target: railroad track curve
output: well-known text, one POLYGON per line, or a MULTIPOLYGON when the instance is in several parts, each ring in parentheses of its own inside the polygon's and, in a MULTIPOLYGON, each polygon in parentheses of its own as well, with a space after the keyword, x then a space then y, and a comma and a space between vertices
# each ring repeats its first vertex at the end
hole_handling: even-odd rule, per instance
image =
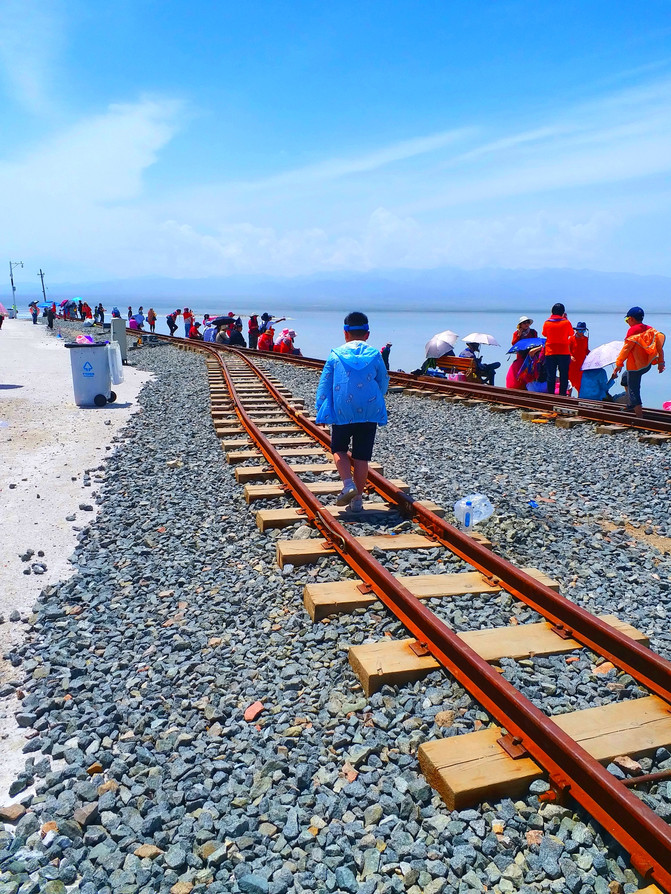
POLYGON ((235 476, 246 485, 246 501, 290 496, 297 504, 295 509, 265 509, 256 514, 261 530, 304 522, 319 532, 319 539, 277 541, 278 564, 302 565, 324 555, 338 555, 358 577, 336 585, 306 585, 304 601, 314 620, 380 600, 412 635, 407 641, 353 647, 349 658, 368 695, 385 682, 417 679, 439 665, 452 675, 501 727, 425 743, 419 748, 419 766, 450 807, 460 808, 480 797, 524 790, 542 769, 548 776, 558 797, 570 795, 630 853, 633 867, 645 878, 671 893, 671 827, 602 766, 616 755, 646 752, 671 743, 671 663, 644 646, 642 634, 613 617, 598 618, 557 594, 554 583, 531 569, 521 570, 495 554, 485 544, 447 524, 435 508, 408 495, 402 482, 390 481, 372 467, 368 487, 384 504, 414 524, 421 533, 397 536, 383 535, 354 536, 348 531, 346 511, 324 505, 319 498, 339 491, 340 483, 315 477, 334 468, 328 460, 329 434, 303 413, 302 406, 255 365, 248 353, 175 338, 174 345, 206 355, 213 420, 230 462, 261 461, 260 465, 240 466, 235 476), (554 654, 583 646, 611 661, 648 689, 651 695, 626 703, 627 723, 621 724, 622 703, 604 708, 588 709, 551 719, 496 672, 493 663, 509 654, 510 644, 492 648, 492 638, 456 634, 422 602, 425 598, 481 591, 506 591, 546 619, 537 625, 521 625, 535 637, 526 646, 517 641, 518 654, 554 654), (385 550, 420 549, 441 546, 469 564, 473 570, 465 574, 440 574, 431 580, 395 577, 374 554, 385 550), (463 771, 479 749, 495 757, 478 786, 463 771), (390 644, 396 657, 388 660, 390 644), (310 482, 300 476, 310 472, 310 482))
MULTIPOLYGON (((390 385, 405 389, 407 393, 419 396, 457 400, 474 404, 488 403, 494 410, 502 411, 518 409, 526 412, 530 420, 555 421, 562 427, 570 428, 585 423, 595 423, 604 427, 603 433, 615 434, 619 431, 633 429, 660 436, 657 440, 671 439, 671 413, 662 409, 645 407, 643 419, 627 412, 623 405, 607 403, 535 392, 522 391, 477 383, 455 381, 390 371, 390 385)), ((319 359, 272 353, 273 360, 319 370, 323 367, 324 361, 319 359)), ((258 352, 247 349, 240 352, 252 357, 264 356, 258 352)))

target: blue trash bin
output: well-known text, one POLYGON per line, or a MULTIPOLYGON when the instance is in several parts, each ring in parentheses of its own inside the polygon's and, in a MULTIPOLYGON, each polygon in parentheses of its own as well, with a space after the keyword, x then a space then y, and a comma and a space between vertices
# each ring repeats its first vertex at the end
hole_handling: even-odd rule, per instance
POLYGON ((81 407, 101 407, 116 400, 116 395, 111 389, 111 372, 107 345, 103 343, 89 344, 66 343, 65 347, 70 349, 70 355, 75 403, 81 407))

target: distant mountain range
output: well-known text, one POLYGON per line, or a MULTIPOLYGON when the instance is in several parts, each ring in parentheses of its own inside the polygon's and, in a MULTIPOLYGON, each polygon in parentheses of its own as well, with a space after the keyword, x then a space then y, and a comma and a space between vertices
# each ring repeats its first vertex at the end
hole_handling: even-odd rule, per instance
MULTIPOLYGON (((151 302, 185 304, 204 301, 221 303, 221 299, 235 299, 237 304, 265 305, 281 303, 284 307, 322 309, 360 306, 373 310, 470 309, 474 310, 545 309, 556 301, 563 301, 569 310, 572 306, 593 311, 625 311, 631 304, 641 304, 646 310, 671 311, 671 277, 561 268, 553 269, 522 269, 484 268, 476 270, 443 267, 423 270, 398 269, 367 272, 340 272, 293 277, 243 275, 194 279, 178 279, 150 276, 99 282, 49 283, 49 295, 60 298, 82 296, 91 299, 147 304, 151 302)), ((39 285, 29 287, 18 280, 16 298, 21 300, 41 296, 39 285)), ((8 283, 2 290, 2 302, 8 304, 10 292, 8 283)))

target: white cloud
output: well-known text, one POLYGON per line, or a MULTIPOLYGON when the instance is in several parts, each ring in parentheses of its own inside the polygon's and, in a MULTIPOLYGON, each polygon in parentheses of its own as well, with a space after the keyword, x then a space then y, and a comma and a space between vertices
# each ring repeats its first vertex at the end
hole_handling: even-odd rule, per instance
POLYGON ((93 271, 98 264, 104 272, 122 272, 126 257, 137 240, 155 227, 143 207, 143 174, 157 160, 159 151, 172 137, 179 126, 181 106, 176 101, 146 98, 136 103, 111 105, 104 114, 85 119, 53 136, 18 162, 0 162, 0 193, 5 207, 12 211, 0 217, 0 240, 18 256, 26 255, 26 247, 53 267, 93 271))
POLYGON ((671 169, 671 82, 667 80, 604 97, 507 131, 486 132, 484 128, 455 128, 350 156, 331 159, 253 182, 198 183, 175 192, 166 184, 160 199, 148 197, 144 185, 147 169, 161 162, 161 154, 181 125, 184 109, 177 101, 153 98, 115 105, 56 134, 15 162, 0 162, 0 193, 13 215, 0 218, 0 238, 12 254, 22 258, 28 245, 62 279, 163 274, 187 277, 248 273, 295 274, 342 269, 368 270, 380 267, 483 266, 591 266, 617 269, 620 256, 609 245, 622 241, 632 220, 649 212, 654 197, 656 216, 669 207, 669 196, 659 190, 653 178, 671 169))

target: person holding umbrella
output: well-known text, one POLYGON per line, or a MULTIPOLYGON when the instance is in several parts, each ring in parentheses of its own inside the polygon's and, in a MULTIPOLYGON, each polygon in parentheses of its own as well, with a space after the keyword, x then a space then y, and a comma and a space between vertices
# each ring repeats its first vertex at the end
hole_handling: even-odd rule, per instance
MULTIPOLYGON (((533 319, 528 315, 522 315, 519 319, 517 326, 512 336, 511 343, 511 349, 520 341, 525 341, 525 349, 517 351, 515 359, 508 370, 506 377, 506 388, 513 389, 525 390, 526 386, 522 381, 520 377, 520 373, 527 357, 531 346, 526 343, 526 339, 538 339, 538 332, 532 327, 533 319)), ((514 352, 510 349, 509 354, 514 352)))
POLYGON ((636 305, 629 310, 625 319, 629 327, 622 350, 617 358, 612 378, 616 378, 626 363, 628 404, 627 409, 632 410, 637 417, 643 417, 643 411, 640 390, 642 376, 650 370, 652 365, 657 365, 659 374, 665 370, 665 362, 663 348, 666 335, 643 323, 644 310, 636 305))
POLYGON ((467 358, 474 361, 476 369, 476 374, 480 380, 491 386, 494 386, 495 371, 501 366, 500 362, 485 364, 480 355, 480 344, 499 345, 494 337, 490 335, 481 333, 472 333, 461 340, 466 343, 466 348, 458 355, 462 358, 467 358))

